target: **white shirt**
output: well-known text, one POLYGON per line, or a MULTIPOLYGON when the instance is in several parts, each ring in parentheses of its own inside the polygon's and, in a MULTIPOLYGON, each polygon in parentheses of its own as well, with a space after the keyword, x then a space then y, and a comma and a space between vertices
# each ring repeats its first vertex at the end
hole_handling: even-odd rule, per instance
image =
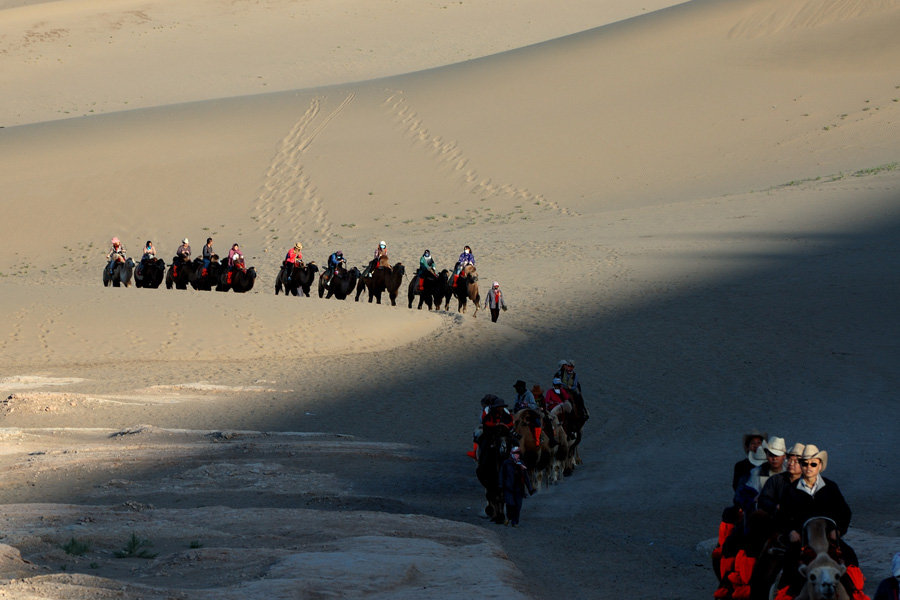
POLYGON ((805 480, 801 477, 796 487, 800 490, 812 496, 826 485, 823 478, 818 475, 816 482, 811 486, 808 485, 805 480))

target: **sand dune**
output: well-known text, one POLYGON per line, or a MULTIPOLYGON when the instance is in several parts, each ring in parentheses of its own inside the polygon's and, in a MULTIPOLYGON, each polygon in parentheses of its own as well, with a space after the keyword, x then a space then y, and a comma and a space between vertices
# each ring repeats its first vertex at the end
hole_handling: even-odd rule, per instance
POLYGON ((829 450, 829 471, 854 509, 852 532, 872 592, 898 539, 892 450, 898 381, 897 310, 900 78, 900 2, 884 0, 572 2, 563 9, 538 1, 503 4, 423 2, 125 2, 0 0, 0 181, 5 220, 0 239, 0 442, 5 526, 0 553, 0 597, 103 597, 122 587, 126 597, 166 597, 205 587, 218 597, 291 597, 300 585, 327 596, 342 576, 352 597, 559 597, 576 598, 651 597, 668 585, 673 597, 695 598, 715 590, 706 548, 731 493, 727 483, 743 431, 752 426, 829 450), (465 455, 482 394, 509 396, 516 378, 546 386, 559 358, 575 359, 592 408, 580 467, 571 478, 527 501, 522 530, 484 530, 480 491, 465 455), (411 276, 425 247, 448 269, 466 243, 475 249, 482 289, 499 280, 511 308, 492 324, 485 313, 408 310, 404 291, 398 306, 274 296, 274 279, 285 251, 297 240, 319 265, 337 248, 362 268, 380 239, 411 276), (149 238, 168 262, 185 235, 197 253, 208 236, 222 255, 236 241, 260 274, 250 294, 102 288, 100 281, 109 239, 116 235, 134 257, 149 238), (159 557, 130 571, 110 555, 139 522, 160 545, 159 557), (569 579, 549 576, 546 555, 533 548, 566 553, 569 579), (59 547, 73 536, 95 541, 94 555, 77 559, 59 547), (244 569, 234 548, 245 548, 257 558, 244 569), (189 538, 215 540, 192 550, 189 538))

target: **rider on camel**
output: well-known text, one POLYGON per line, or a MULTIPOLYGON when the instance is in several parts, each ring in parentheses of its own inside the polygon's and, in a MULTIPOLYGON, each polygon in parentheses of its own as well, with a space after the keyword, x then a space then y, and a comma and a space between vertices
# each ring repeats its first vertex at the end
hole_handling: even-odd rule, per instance
POLYGON ((184 237, 181 244, 176 251, 176 260, 182 262, 180 263, 185 263, 189 262, 191 254, 191 249, 188 238, 184 237))
POLYGON ((107 255, 107 260, 109 261, 108 268, 111 275, 117 262, 125 262, 127 258, 125 249, 118 237, 112 237, 111 242, 112 246, 107 255))
POLYGON ((374 253, 373 259, 367 266, 363 272, 361 277, 371 277, 374 270, 378 268, 379 263, 382 258, 387 259, 386 241, 381 240, 374 253))
POLYGON ((575 372, 575 365, 574 361, 565 359, 558 362, 558 370, 554 376, 560 378, 563 385, 569 393, 575 403, 582 412, 586 422, 590 417, 589 411, 584 403, 581 387, 577 374, 575 372))
POLYGON ((463 251, 460 255, 454 271, 454 278, 453 283, 455 284, 458 277, 468 264, 475 267, 475 258, 471 250, 470 246, 466 245, 463 251))
POLYGON ((435 264, 430 252, 427 248, 420 259, 420 263, 417 275, 418 279, 418 290, 421 291, 424 289, 424 280, 426 273, 430 273, 432 277, 436 278, 437 274, 435 270, 435 264))
POLYGON ((490 432, 500 428, 502 434, 507 434, 512 431, 513 423, 513 417, 504 401, 498 397, 492 394, 487 394, 481 400, 482 411, 481 416, 481 426, 474 432, 473 449, 466 454, 477 461, 477 455, 480 437, 486 431, 490 432))
POLYGON ((229 268, 233 270, 238 262, 243 261, 243 255, 238 243, 234 243, 229 251, 227 260, 229 268))
POLYGON ((562 381, 558 376, 552 380, 552 385, 551 389, 548 389, 544 397, 544 404, 545 408, 548 412, 552 412, 553 409, 569 400, 570 396, 569 392, 562 386, 562 381))
POLYGON ((333 276, 340 266, 341 269, 346 263, 342 250, 337 250, 328 257, 326 270, 323 275, 326 281, 326 286, 330 287, 333 276))
POLYGON ((302 266, 303 263, 301 249, 302 251, 302 245, 300 242, 296 242, 294 246, 287 252, 284 262, 284 265, 287 270, 287 281, 290 281, 295 267, 302 266))
POLYGON ((142 257, 141 262, 145 262, 157 259, 156 258, 156 252, 155 248, 152 243, 152 241, 148 240, 145 245, 142 257))
POLYGON ((212 244, 213 240, 210 236, 206 242, 202 250, 203 266, 204 271, 204 275, 210 264, 214 253, 212 244))
POLYGON ((156 261, 156 252, 155 248, 152 243, 152 241, 148 240, 145 245, 140 263, 138 265, 136 270, 136 274, 140 274, 143 270, 144 265, 156 261))

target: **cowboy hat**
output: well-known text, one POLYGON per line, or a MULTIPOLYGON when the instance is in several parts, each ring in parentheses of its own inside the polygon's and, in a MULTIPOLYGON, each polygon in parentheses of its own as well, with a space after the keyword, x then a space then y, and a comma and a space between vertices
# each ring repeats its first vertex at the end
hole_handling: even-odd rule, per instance
POLYGON ((755 466, 759 466, 767 462, 764 448, 762 445, 754 451, 748 453, 748 460, 755 466))
POLYGON ((743 435, 743 446, 744 450, 749 452, 749 444, 750 440, 757 437, 761 440, 765 440, 768 436, 766 432, 761 432, 753 428, 751 431, 743 435))
POLYGON ((820 450, 813 444, 807 444, 804 449, 800 457, 803 460, 809 460, 818 459, 821 463, 821 468, 820 472, 824 472, 827 465, 828 455, 826 451, 820 450))
POLYGON ((804 450, 805 446, 804 444, 798 442, 793 445, 787 452, 788 455, 801 456, 804 450))
POLYGON ((774 456, 784 456, 786 452, 786 444, 784 438, 773 436, 766 441, 763 440, 762 447, 774 456))
POLYGON ((296 242, 298 243, 295 243, 294 248, 297 250, 302 250, 302 245, 300 242, 296 242))

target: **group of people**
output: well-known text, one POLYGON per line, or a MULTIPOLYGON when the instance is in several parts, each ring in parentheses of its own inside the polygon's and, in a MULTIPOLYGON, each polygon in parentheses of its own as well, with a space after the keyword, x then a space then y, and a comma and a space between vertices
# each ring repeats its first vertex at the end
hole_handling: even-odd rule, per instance
MULTIPOLYGON (((111 273, 117 262, 125 262, 127 258, 126 250, 118 237, 112 237, 111 242, 111 248, 107 254, 108 266, 111 273)), ((189 239, 185 236, 176 250, 173 262, 178 265, 190 262, 192 254, 189 239)), ((138 269, 145 265, 157 260, 157 251, 152 241, 148 239, 144 246, 138 269)), ((208 237, 202 251, 202 269, 207 270, 216 253, 213 248, 213 238, 208 237)), ((243 254, 238 243, 234 243, 228 253, 226 265, 230 268, 234 268, 236 264, 243 264, 243 254)))
POLYGON ((824 517, 829 524, 830 552, 847 567, 842 582, 853 600, 867 598, 862 592, 863 580, 855 553, 843 540, 851 520, 851 511, 836 482, 822 475, 828 464, 828 453, 814 444, 796 443, 789 447, 782 437, 752 431, 743 436, 744 457, 734 465, 732 485, 734 496, 731 506, 725 509, 719 531, 719 543, 714 553, 714 563, 718 563, 720 585, 715 594, 715 598, 768 598, 773 576, 780 569, 783 573, 776 596, 776 600, 787 600, 797 597, 805 581, 797 567, 812 558, 803 543, 804 526, 811 518, 824 517))
MULTIPOLYGON (((514 415, 524 410, 533 410, 542 415, 544 422, 548 421, 550 413, 557 414, 554 410, 565 402, 577 402, 588 418, 573 360, 564 359, 559 361, 557 370, 553 377, 551 386, 545 393, 541 393, 541 387, 537 384, 529 391, 525 380, 517 380, 513 385, 516 394, 511 411, 504 400, 492 394, 485 395, 481 401, 482 408, 480 426, 475 431, 472 450, 466 453, 477 461, 480 455, 479 445, 483 435, 496 436, 498 428, 502 435, 513 435, 514 415)), ((505 524, 518 527, 522 506, 526 493, 531 496, 535 491, 528 468, 523 464, 520 446, 513 446, 508 457, 502 463, 499 482, 506 510, 505 524)), ((548 426, 543 429, 548 435, 551 447, 556 447, 560 442, 554 438, 553 427, 548 426)))

